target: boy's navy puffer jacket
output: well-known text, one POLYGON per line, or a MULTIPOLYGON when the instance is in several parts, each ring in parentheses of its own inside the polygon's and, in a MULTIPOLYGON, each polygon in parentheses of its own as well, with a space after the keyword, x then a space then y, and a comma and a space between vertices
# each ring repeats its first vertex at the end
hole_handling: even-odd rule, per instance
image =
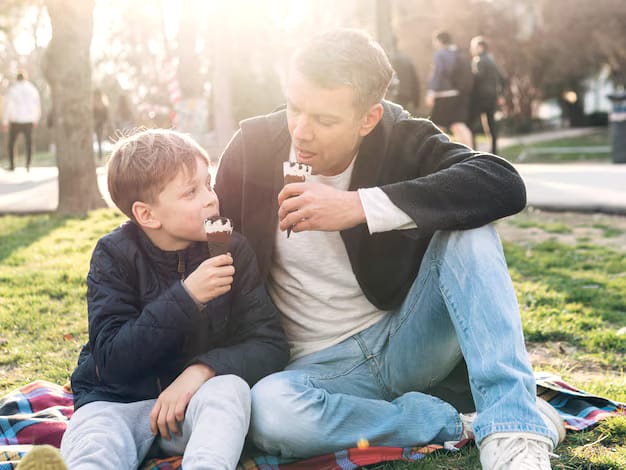
POLYGON ((256 258, 247 241, 239 233, 233 233, 230 249, 234 260, 235 272, 232 288, 229 292, 210 301, 201 309, 184 289, 181 281, 209 257, 206 243, 194 243, 184 251, 166 252, 157 248, 136 224, 128 222, 99 240, 93 253, 87 281, 89 340, 80 353, 78 365, 71 378, 76 408, 94 401, 132 402, 155 398, 188 366, 195 363, 204 363, 213 369, 217 375, 234 374, 243 378, 251 386, 262 377, 283 368, 288 360, 288 345, 276 310, 259 278, 256 258))

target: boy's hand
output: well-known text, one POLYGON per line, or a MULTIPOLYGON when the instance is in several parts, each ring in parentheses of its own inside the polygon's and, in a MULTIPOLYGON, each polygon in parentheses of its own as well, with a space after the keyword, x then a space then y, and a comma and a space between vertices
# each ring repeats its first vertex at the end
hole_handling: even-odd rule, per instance
POLYGON ((178 424, 184 420, 185 412, 188 404, 195 393, 206 381, 215 376, 215 372, 209 367, 203 364, 193 364, 185 369, 166 389, 161 392, 150 414, 150 428, 153 435, 160 435, 167 440, 171 439, 170 432, 181 435, 178 424))
POLYGON ((183 281, 186 289, 198 302, 205 303, 229 291, 231 288, 235 271, 233 264, 233 260, 230 254, 224 254, 206 260, 193 272, 183 281))

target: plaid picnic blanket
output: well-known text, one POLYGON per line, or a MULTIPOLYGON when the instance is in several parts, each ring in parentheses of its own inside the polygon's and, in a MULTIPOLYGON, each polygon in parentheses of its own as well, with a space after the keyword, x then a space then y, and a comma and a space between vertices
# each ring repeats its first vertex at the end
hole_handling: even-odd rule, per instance
MULTIPOLYGON (((72 394, 60 385, 42 381, 37 381, 19 388, 0 399, 0 470, 13 470, 17 463, 33 444, 50 444, 58 447, 73 410, 72 394)), ((276 457, 261 455, 244 455, 237 470, 338 470, 351 469, 392 460, 416 461, 435 451, 443 449, 439 444, 420 447, 408 448, 384 447, 354 448, 295 462, 282 461, 276 457)), ((578 431, 587 429, 607 417, 620 414, 626 416, 626 404, 617 402, 582 391, 570 385, 557 376, 537 372, 537 394, 548 401, 561 414, 569 431, 578 431)), ((181 457, 145 461, 142 470, 177 470, 181 468, 181 457)))

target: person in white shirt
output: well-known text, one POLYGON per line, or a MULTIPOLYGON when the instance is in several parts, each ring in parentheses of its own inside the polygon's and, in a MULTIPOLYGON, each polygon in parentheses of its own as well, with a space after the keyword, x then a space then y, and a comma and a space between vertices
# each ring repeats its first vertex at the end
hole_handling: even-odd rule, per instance
POLYGON ((41 114, 40 96, 38 91, 34 85, 27 80, 25 72, 19 72, 17 75, 17 81, 10 87, 5 96, 4 103, 3 123, 5 131, 8 129, 9 135, 8 145, 9 163, 9 170, 13 171, 15 167, 14 151, 16 140, 20 133, 24 135, 26 150, 26 169, 29 170, 31 162, 32 152, 32 130, 37 127, 41 114))

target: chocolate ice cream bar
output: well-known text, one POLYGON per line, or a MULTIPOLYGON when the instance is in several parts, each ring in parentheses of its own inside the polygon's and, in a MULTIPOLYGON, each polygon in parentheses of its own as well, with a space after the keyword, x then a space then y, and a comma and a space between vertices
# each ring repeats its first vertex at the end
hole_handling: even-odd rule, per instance
POLYGON ((210 256, 214 257, 228 252, 233 228, 229 218, 217 216, 205 219, 204 226, 206 234, 210 256))
MULTIPOLYGON (((290 162, 288 161, 283 163, 284 184, 286 185, 290 183, 305 182, 307 177, 311 174, 312 169, 310 165, 294 162, 290 162)), ((291 227, 287 229, 287 237, 289 237, 291 232, 291 227)))

